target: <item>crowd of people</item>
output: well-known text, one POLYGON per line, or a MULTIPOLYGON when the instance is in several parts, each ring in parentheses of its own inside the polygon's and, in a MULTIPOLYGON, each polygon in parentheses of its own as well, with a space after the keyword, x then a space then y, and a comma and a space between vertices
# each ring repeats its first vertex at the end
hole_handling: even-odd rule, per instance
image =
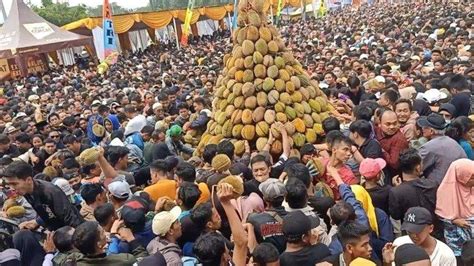
POLYGON ((321 123, 325 135, 315 144, 306 144, 296 151, 291 145, 291 135, 279 123, 283 154, 270 153, 269 148, 276 137, 271 135, 262 153, 253 150, 254 144, 245 142, 245 151, 239 153, 230 138, 205 146, 201 155, 195 150, 212 114, 213 91, 223 66, 222 58, 232 50, 230 31, 219 31, 210 36, 192 39, 189 46, 178 49, 171 44, 155 44, 142 51, 124 55, 101 76, 93 63, 70 66, 54 66, 46 73, 4 82, 0 91, 0 255, 0 265, 297 265, 474 265, 474 117, 472 92, 474 88, 474 13, 472 4, 407 3, 403 4, 380 4, 331 11, 325 17, 283 21, 279 31, 290 50, 325 94, 334 111, 321 123))

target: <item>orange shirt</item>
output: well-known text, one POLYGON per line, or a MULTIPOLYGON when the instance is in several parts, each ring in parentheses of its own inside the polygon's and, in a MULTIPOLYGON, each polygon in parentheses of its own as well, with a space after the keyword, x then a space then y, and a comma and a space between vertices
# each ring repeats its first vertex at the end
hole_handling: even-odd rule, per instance
POLYGON ((156 202, 159 198, 166 196, 174 200, 176 199, 177 182, 173 180, 161 180, 156 183, 145 188, 144 191, 150 195, 150 198, 156 202))
POLYGON ((198 184, 198 187, 201 192, 200 198, 198 200, 195 205, 196 206, 200 204, 200 203, 204 203, 208 201, 210 198, 210 192, 208 187, 206 183, 202 182, 198 184))

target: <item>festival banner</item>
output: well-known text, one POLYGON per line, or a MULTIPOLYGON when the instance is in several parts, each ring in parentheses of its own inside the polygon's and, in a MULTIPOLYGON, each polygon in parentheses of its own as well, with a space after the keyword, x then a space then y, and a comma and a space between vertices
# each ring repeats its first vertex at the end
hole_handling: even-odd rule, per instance
POLYGON ((185 22, 183 26, 182 36, 181 41, 181 45, 186 46, 188 42, 188 37, 190 30, 190 25, 192 17, 194 5, 195 0, 189 0, 188 3, 187 9, 186 11, 185 22))
POLYGON ((109 65, 116 63, 118 55, 116 44, 115 34, 112 19, 112 11, 108 0, 104 0, 103 7, 103 22, 104 46, 103 57, 105 62, 109 65))
MULTIPOLYGON (((22 75, 21 71, 15 59, 16 58, 9 58, 7 59, 0 59, 0 81, 2 81, 20 78, 22 75)), ((48 65, 46 57, 44 54, 38 54, 36 55, 28 55, 25 60, 26 70, 27 74, 32 74, 43 73, 48 70, 48 65)))

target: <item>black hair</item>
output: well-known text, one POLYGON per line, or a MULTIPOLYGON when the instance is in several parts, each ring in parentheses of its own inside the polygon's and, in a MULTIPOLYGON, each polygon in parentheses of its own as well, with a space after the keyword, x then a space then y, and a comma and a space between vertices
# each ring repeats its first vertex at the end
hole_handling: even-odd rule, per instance
POLYGON ((392 89, 388 89, 383 93, 383 97, 387 98, 388 102, 389 100, 390 105, 392 105, 398 100, 399 96, 398 92, 392 89))
POLYGON ((17 178, 22 180, 26 180, 29 177, 33 177, 33 170, 32 166, 22 161, 14 161, 6 167, 5 173, 4 173, 6 177, 12 177, 17 178))
POLYGON ((182 202, 182 204, 185 210, 191 210, 199 199, 201 195, 201 191, 199 189, 198 185, 195 184, 190 182, 184 182, 179 186, 177 196, 182 202))
POLYGON ((265 162, 265 163, 269 168, 271 165, 269 158, 269 157, 266 156, 262 154, 258 154, 251 158, 250 165, 253 166, 253 164, 260 162, 265 162))
POLYGON ((59 120, 59 115, 56 113, 51 113, 47 118, 48 123, 50 123, 51 118, 54 116, 56 116, 59 120))
POLYGON ((190 218, 194 224, 195 224, 199 227, 197 228, 205 229, 208 222, 211 221, 212 217, 212 206, 210 202, 205 202, 207 203, 202 203, 198 205, 192 210, 190 218))
POLYGON ((373 111, 368 106, 362 105, 358 105, 353 108, 353 113, 356 120, 362 120, 371 121, 371 119, 373 115, 373 111))
POLYGON ((129 153, 129 152, 128 148, 119 146, 109 146, 106 150, 105 154, 108 162, 113 166, 115 166, 118 162, 118 161, 129 153))
POLYGON ((204 147, 203 155, 202 156, 205 163, 211 164, 212 160, 217 153, 217 145, 215 144, 209 144, 204 147))
POLYGON ((324 131, 326 134, 331 131, 336 130, 340 130, 340 123, 338 119, 334 117, 328 117, 322 121, 322 127, 324 131))
POLYGON ((63 138, 63 144, 67 145, 68 144, 73 144, 75 142, 79 142, 78 138, 75 136, 71 134, 67 135, 63 138))
POLYGON ((66 169, 79 169, 81 167, 79 163, 77 162, 75 158, 68 158, 63 161, 63 167, 66 169))
POLYGON ((307 192, 307 188, 303 182, 298 179, 294 178, 292 179, 288 179, 286 186, 285 185, 287 192, 286 197, 286 201, 287 201, 289 206, 294 209, 304 208, 307 204, 308 198, 307 192))
POLYGON ((413 173, 416 167, 421 164, 422 160, 422 159, 417 150, 412 148, 410 148, 401 152, 399 158, 399 168, 402 173, 413 173))
POLYGON ((342 201, 340 201, 335 204, 329 209, 329 213, 333 224, 338 225, 345 221, 352 221, 356 219, 356 216, 354 208, 349 203, 342 201))
POLYGON ((300 180, 305 186, 307 188, 309 188, 311 184, 312 179, 308 169, 304 164, 300 163, 294 163, 285 168, 284 170, 287 174, 288 180, 295 178, 300 180))
POLYGON ((349 76, 347 80, 347 84, 348 84, 350 88, 354 89, 358 87, 359 85, 360 87, 360 80, 357 76, 353 75, 352 75, 350 76, 349 76))
POLYGON ((193 102, 196 103, 200 104, 204 106, 206 105, 205 103, 207 102, 203 99, 205 98, 200 97, 196 97, 198 98, 195 98, 193 102))
POLYGON ((182 162, 180 163, 179 163, 175 172, 176 176, 177 176, 185 181, 190 182, 195 182, 196 178, 196 171, 195 167, 191 164, 187 162, 182 162))
POLYGON ((99 106, 97 110, 100 115, 103 115, 110 111, 110 108, 108 106, 104 105, 99 105, 99 106))
POLYGON ((51 143, 56 145, 56 143, 53 139, 48 137, 49 138, 46 138, 43 142, 43 144, 51 143))
POLYGON ((77 226, 72 238, 74 245, 79 251, 85 255, 93 255, 96 251, 96 245, 100 238, 99 225, 97 222, 91 221, 87 221, 77 226))
POLYGON ((258 244, 255 248, 252 253, 253 261, 255 263, 259 266, 263 266, 267 265, 267 263, 277 262, 279 259, 279 252, 277 248, 272 244, 267 242, 263 242, 263 243, 258 244))
POLYGON ((8 135, 4 134, 0 134, 0 144, 6 145, 10 143, 10 139, 9 139, 8 135))
POLYGON ((112 203, 106 203, 104 204, 99 206, 94 209, 94 217, 101 226, 106 226, 109 221, 113 216, 115 212, 115 211, 114 207, 112 203))
POLYGON ((74 231, 74 228, 70 226, 63 226, 55 231, 53 235, 53 242, 58 251, 62 253, 66 253, 74 248, 73 243, 73 234, 71 234, 71 231, 74 231))
POLYGON ((188 105, 184 102, 182 102, 178 104, 177 107, 178 110, 185 109, 189 109, 188 105))
POLYGON ((234 146, 230 140, 224 140, 217 144, 217 154, 223 154, 227 155, 231 160, 234 156, 235 147, 234 146))
POLYGON ((150 136, 152 135, 154 131, 154 127, 149 125, 145 125, 141 130, 140 132, 142 133, 149 134, 150 136))
POLYGON ((413 112, 413 106, 411 100, 403 98, 398 99, 394 104, 394 108, 395 107, 399 104, 404 103, 408 104, 410 113, 412 110, 413 112))
POLYGON ((465 76, 464 76, 460 74, 457 74, 453 76, 449 79, 448 85, 450 89, 451 90, 455 89, 458 90, 462 90, 468 88, 468 82, 465 76))
POLYGON ((225 240, 223 236, 216 232, 209 232, 202 235, 198 237, 193 246, 193 251, 200 263, 204 266, 216 266, 220 265, 222 256, 225 252, 225 240))
POLYGON ((101 193, 104 192, 104 188, 99 184, 86 184, 81 187, 81 193, 80 191, 81 196, 88 205, 92 204, 96 201, 96 197, 101 193))
POLYGON ((76 118, 73 116, 67 116, 69 117, 65 117, 62 122, 64 126, 74 126, 76 123, 76 118))
POLYGON ((447 129, 445 134, 458 142, 463 138, 463 137, 470 129, 474 128, 474 124, 468 117, 464 116, 460 116, 453 120, 450 125, 447 129))
POLYGON ((342 134, 341 135, 335 136, 330 143, 330 147, 332 148, 336 145, 340 144, 341 143, 347 144, 347 145, 351 146, 353 143, 350 138, 342 134))
POLYGON ((166 173, 169 171, 169 167, 167 162, 166 161, 161 159, 158 159, 154 161, 148 166, 150 166, 150 170, 158 172, 166 173))
POLYGON ((400 71, 404 72, 408 71, 411 67, 412 66, 410 61, 406 60, 408 61, 402 61, 400 64, 400 71))
POLYGON ((15 139, 17 141, 20 143, 31 143, 31 137, 26 133, 21 133, 17 135, 15 139))
POLYGON ((372 132, 372 126, 369 121, 363 120, 357 120, 350 124, 350 126, 349 129, 351 133, 357 133, 362 137, 366 139, 368 139, 370 136, 372 132))
POLYGON ((355 244, 353 243, 359 241, 362 236, 370 234, 371 231, 369 227, 360 223, 356 221, 347 221, 338 225, 338 231, 337 236, 343 247, 344 250, 348 244, 355 244))

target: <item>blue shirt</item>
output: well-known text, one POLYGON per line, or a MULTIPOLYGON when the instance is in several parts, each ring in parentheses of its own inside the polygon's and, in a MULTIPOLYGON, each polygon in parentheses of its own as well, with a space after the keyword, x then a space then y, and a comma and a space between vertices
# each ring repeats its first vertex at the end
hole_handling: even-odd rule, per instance
POLYGON ((472 148, 468 141, 461 139, 459 142, 462 148, 465 152, 467 156, 470 160, 474 160, 474 153, 472 148))

